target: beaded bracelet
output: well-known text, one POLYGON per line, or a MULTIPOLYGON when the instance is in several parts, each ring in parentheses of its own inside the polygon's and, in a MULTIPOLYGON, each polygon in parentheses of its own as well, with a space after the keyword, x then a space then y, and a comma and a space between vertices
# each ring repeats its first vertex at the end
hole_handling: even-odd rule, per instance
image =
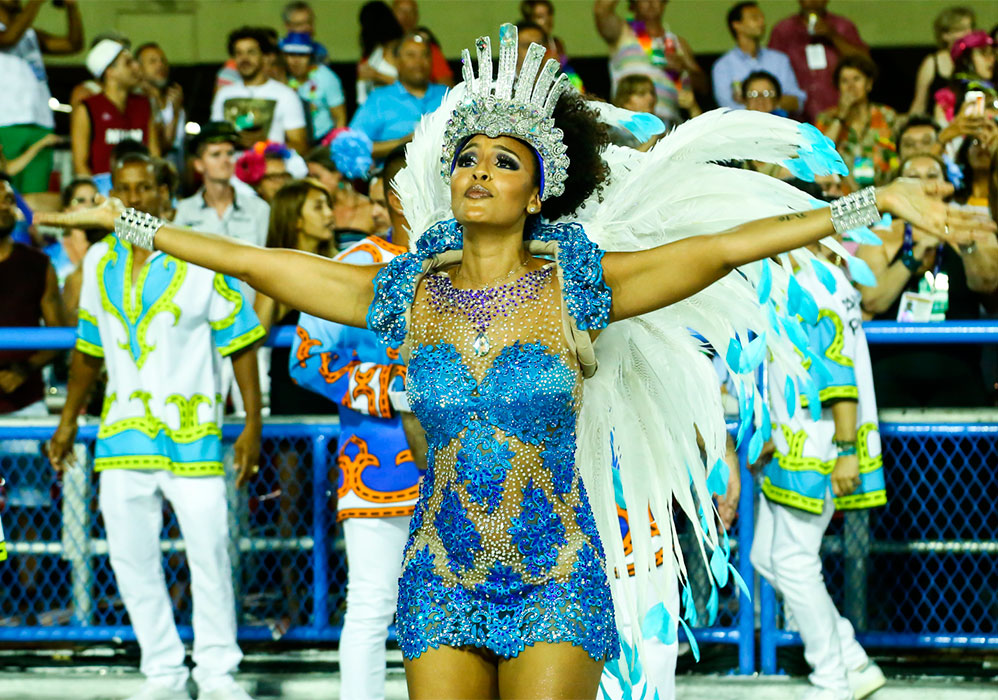
POLYGON ((875 188, 868 187, 834 201, 830 204, 832 224, 836 232, 841 235, 850 231, 873 225, 881 219, 881 215, 877 207, 875 188))
POLYGON ((837 450, 838 457, 854 456, 858 454, 857 445, 856 441, 853 441, 834 439, 833 442, 837 450))
POLYGON ((156 233, 166 222, 147 213, 139 211, 133 208, 124 209, 115 222, 114 231, 118 238, 135 246, 154 251, 154 238, 156 233))

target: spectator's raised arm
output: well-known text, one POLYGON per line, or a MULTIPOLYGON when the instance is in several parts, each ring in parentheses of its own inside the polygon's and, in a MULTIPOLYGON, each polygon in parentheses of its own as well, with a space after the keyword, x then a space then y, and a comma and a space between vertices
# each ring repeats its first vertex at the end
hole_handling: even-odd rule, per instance
POLYGON ((65 0, 65 8, 67 20, 67 29, 66 34, 62 36, 54 35, 46 31, 36 30, 42 52, 51 55, 61 55, 77 53, 84 48, 83 23, 77 0, 65 0))

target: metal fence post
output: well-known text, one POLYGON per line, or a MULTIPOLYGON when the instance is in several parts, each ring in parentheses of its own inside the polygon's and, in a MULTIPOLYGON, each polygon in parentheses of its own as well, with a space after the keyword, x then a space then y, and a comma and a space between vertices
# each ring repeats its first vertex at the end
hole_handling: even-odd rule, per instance
MULTIPOLYGON (((754 533, 754 481, 747 467, 747 449, 748 443, 746 439, 739 450, 739 461, 742 487, 739 497, 738 526, 738 570, 750 591, 754 590, 753 582, 755 575, 750 559, 750 554, 754 533)), ((752 675, 756 669, 755 646, 755 615, 754 602, 751 597, 742 594, 739 601, 738 636, 739 660, 739 672, 743 675, 752 675)))
POLYGON ((867 577, 871 540, 871 536, 868 510, 852 510, 845 512, 844 517, 842 541, 842 550, 844 573, 844 615, 853 622, 857 631, 864 631, 868 628, 867 613, 867 577))
POLYGON ((72 618, 75 625, 90 626, 93 609, 93 561, 90 532, 90 463, 85 444, 77 443, 73 446, 74 457, 78 466, 65 472, 62 481, 62 525, 61 530, 62 556, 70 564, 72 580, 71 584, 73 613, 72 618))
POLYGON ((313 506, 313 542, 312 557, 313 579, 313 614, 312 627, 317 634, 328 627, 330 623, 329 598, 329 545, 328 532, 329 524, 326 488, 328 481, 328 442, 335 437, 334 431, 327 426, 319 426, 313 439, 313 488, 312 492, 313 506))

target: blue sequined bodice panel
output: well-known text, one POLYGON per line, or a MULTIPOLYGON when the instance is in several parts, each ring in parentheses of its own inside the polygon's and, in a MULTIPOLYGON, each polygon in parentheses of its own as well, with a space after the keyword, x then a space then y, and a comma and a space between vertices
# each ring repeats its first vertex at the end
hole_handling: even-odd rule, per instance
MULTIPOLYGON (((410 351, 407 385, 410 403, 426 432, 429 448, 428 463, 405 552, 396 623, 404 656, 411 659, 436 646, 477 646, 510 658, 532 644, 566 642, 583 648, 595 659, 616 658, 619 648, 602 547, 575 460, 575 426, 583 386, 578 360, 566 341, 563 312, 572 307, 562 295, 562 282, 551 264, 529 272, 533 283, 518 281, 531 291, 510 302, 501 300, 486 329, 483 347, 481 317, 464 314, 446 271, 409 287, 414 293, 407 332, 410 351)), ((400 276, 419 275, 415 265, 404 271, 399 263, 400 276)), ((408 279, 395 284, 405 289, 408 279)))

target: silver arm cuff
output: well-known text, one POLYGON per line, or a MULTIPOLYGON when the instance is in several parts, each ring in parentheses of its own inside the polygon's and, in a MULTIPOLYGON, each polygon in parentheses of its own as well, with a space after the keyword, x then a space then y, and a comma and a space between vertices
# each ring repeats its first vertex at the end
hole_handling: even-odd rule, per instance
POLYGON ((875 189, 870 186, 859 191, 833 201, 830 206, 832 223, 835 230, 840 235, 859 228, 869 227, 881 219, 881 215, 877 207, 875 189))
POLYGON ((115 222, 114 231, 118 238, 135 246, 154 251, 154 240, 156 232, 164 225, 166 221, 132 208, 124 209, 115 222))

